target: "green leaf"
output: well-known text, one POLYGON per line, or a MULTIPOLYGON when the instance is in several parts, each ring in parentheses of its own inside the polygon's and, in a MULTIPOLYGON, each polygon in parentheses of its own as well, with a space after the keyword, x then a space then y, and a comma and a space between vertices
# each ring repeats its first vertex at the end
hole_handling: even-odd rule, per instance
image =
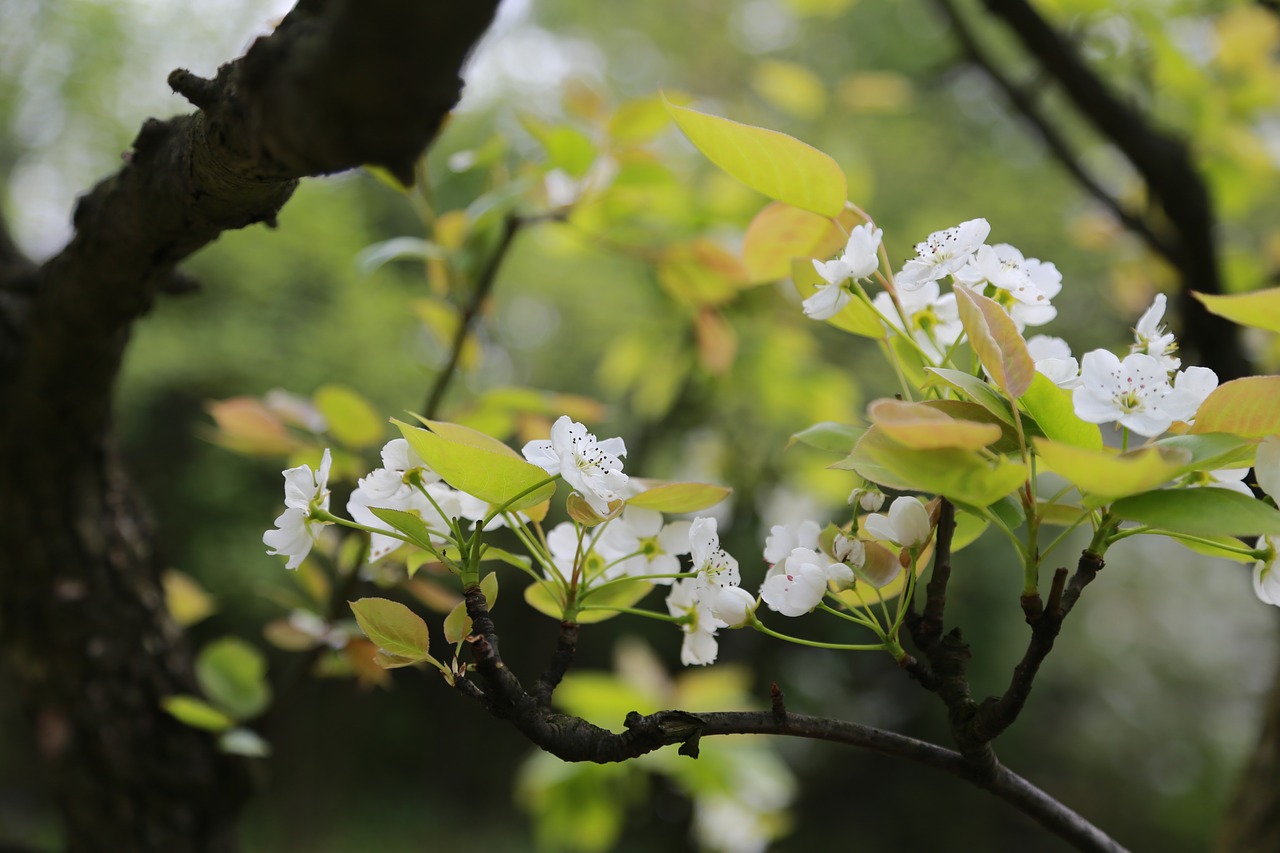
POLYGON ((925 371, 938 379, 929 381, 929 387, 941 383, 965 395, 971 401, 980 405, 1007 425, 1014 426, 1014 421, 1007 400, 982 379, 955 369, 926 367, 925 371))
POLYGON ((792 435, 787 443, 787 447, 799 443, 824 451, 844 454, 848 454, 865 432, 867 428, 831 422, 820 422, 792 435))
POLYGON ((314 404, 328 422, 330 434, 345 445, 354 448, 370 447, 381 442, 384 436, 384 422, 371 405, 359 394, 346 386, 329 384, 318 389, 313 397, 314 404))
POLYGON ((1231 381, 1217 387, 1201 405, 1197 412, 1191 432, 1195 434, 1221 432, 1249 438, 1261 438, 1280 433, 1280 376, 1253 376, 1231 381))
POLYGON ((466 611, 466 601, 459 601, 445 618, 442 629, 446 642, 452 645, 462 642, 471 632, 472 621, 466 611))
POLYGON ((1125 453, 1106 447, 1096 450, 1080 448, 1047 439, 1035 439, 1034 446, 1044 466, 1076 486, 1084 496, 1083 505, 1097 507, 1113 500, 1145 492, 1173 479, 1182 471, 1190 455, 1182 448, 1150 446, 1125 453))
POLYGON ((1203 433, 1167 437, 1154 442, 1157 446, 1182 449, 1189 453, 1190 457, 1182 473, 1229 468, 1252 467, 1257 451, 1257 445, 1249 439, 1226 433, 1203 433))
POLYGON ((225 637, 208 644, 200 652, 194 665, 196 680, 205 696, 215 705, 237 720, 249 719, 261 713, 270 702, 271 691, 266 679, 266 661, 260 652, 247 642, 235 637, 225 637))
POLYGON ((969 340, 970 345, 997 386, 1004 390, 1011 399, 1017 399, 1025 393, 1036 373, 1034 363, 1027 350, 1026 344, 1009 314, 995 301, 962 286, 954 289, 960 318, 969 340))
POLYGON ((986 519, 967 511, 957 509, 956 517, 956 526, 953 537, 952 546, 953 554, 976 541, 985 531, 990 524, 986 519))
POLYGON ((1280 511, 1259 500, 1224 488, 1203 487, 1155 490, 1117 500, 1110 510, 1122 518, 1177 532, 1203 536, 1256 536, 1280 534, 1280 511))
MULTIPOLYGON (((837 328, 861 336, 879 340, 885 338, 888 333, 885 325, 873 309, 866 303, 855 297, 838 314, 824 321, 837 328)), ((793 283, 802 299, 806 299, 816 292, 819 285, 826 283, 816 271, 810 258, 795 258, 791 264, 791 274, 793 283)))
MULTIPOLYGON (((432 530, 416 512, 369 506, 369 511, 378 518, 406 536, 417 546, 428 552, 439 552, 441 547, 433 543, 431 538, 432 530)), ((434 531, 439 535, 448 535, 449 531, 434 531)))
MULTIPOLYGON (((366 636, 384 652, 392 665, 403 665, 429 659, 429 633, 426 623, 404 604, 381 598, 363 598, 349 604, 358 624, 366 636)), ((387 667, 380 656, 379 663, 387 667)))
POLYGON ((356 256, 355 264, 361 274, 368 275, 384 265, 392 261, 408 259, 420 261, 431 259, 442 260, 448 258, 448 253, 437 244, 420 238, 406 237, 397 237, 368 246, 356 256))
POLYGON ((551 125, 528 113, 521 113, 518 117, 520 122, 525 129, 545 149, 550 167, 561 169, 574 178, 581 178, 587 173, 596 157, 596 147, 589 137, 577 129, 563 125, 551 125))
POLYGON ((224 731, 233 727, 236 723, 232 718, 200 699, 186 694, 180 694, 162 698, 159 703, 165 711, 184 724, 196 728, 216 732, 224 731))
POLYGON ((1058 387, 1048 377, 1036 372, 1029 387, 1019 400, 1035 420, 1047 438, 1073 446, 1097 451, 1104 445, 1098 425, 1083 421, 1076 416, 1072 400, 1072 392, 1058 387))
POLYGON ((495 505, 502 505, 527 492, 507 508, 511 511, 525 510, 547 501, 555 490, 555 481, 549 482, 545 471, 511 454, 446 438, 442 435, 393 420, 416 453, 451 486, 495 505))
POLYGON ((697 483, 663 483, 654 486, 625 501, 629 505, 673 514, 695 512, 717 505, 733 491, 726 487, 711 484, 697 483))
POLYGON ((1223 317, 1239 325, 1263 329, 1274 332, 1280 332, 1280 288, 1272 288, 1248 293, 1229 295, 1216 295, 1192 292, 1192 296, 1201 302, 1210 313, 1223 317))
POLYGON ((1004 459, 992 462, 978 452, 950 448, 927 450, 918 450, 905 447, 891 440, 879 427, 873 426, 862 438, 847 459, 828 467, 853 470, 865 478, 888 488, 942 495, 956 502, 979 507, 988 506, 1016 489, 1027 480, 1027 468, 1022 463, 1004 459))
POLYGON ((1237 538, 1226 536, 1210 536, 1206 538, 1214 541, 1208 543, 1178 539, 1173 540, 1192 551, 1206 556, 1222 558, 1250 565, 1256 561, 1252 555, 1240 553, 1238 549, 1243 545, 1237 538))
POLYGON ((830 156, 790 136, 684 108, 665 101, 667 111, 689 140, 710 160, 730 175, 770 198, 828 217, 836 217, 844 210, 847 197, 847 183, 844 173, 830 156))

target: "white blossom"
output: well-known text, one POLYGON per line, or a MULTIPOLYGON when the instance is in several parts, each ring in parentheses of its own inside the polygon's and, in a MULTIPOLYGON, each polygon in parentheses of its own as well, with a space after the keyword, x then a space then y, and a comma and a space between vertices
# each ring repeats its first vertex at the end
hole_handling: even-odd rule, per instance
MULTIPOLYGON (((627 505, 619 517, 610 522, 603 535, 603 543, 612 551, 627 556, 619 565, 620 574, 633 576, 666 575, 681 573, 679 555, 690 553, 690 521, 678 521, 666 524, 660 511, 627 505)), ((653 583, 669 585, 673 582, 674 578, 653 578, 653 583)))
POLYGON ((1253 584, 1255 593, 1260 600, 1265 603, 1280 606, 1280 576, 1274 571, 1277 549, 1277 537, 1265 536, 1257 540, 1255 547, 1261 550, 1265 549, 1268 553, 1266 557, 1256 562, 1253 573, 1253 584))
POLYGON ((819 552, 805 548, 795 548, 786 559, 781 569, 767 577, 761 589, 761 598, 773 610, 789 617, 801 616, 813 610, 821 601, 827 592, 828 573, 827 568, 832 562, 819 552))
POLYGON ((696 581, 699 588, 724 587, 738 586, 740 581, 738 562, 719 545, 715 517, 700 517, 693 520, 689 530, 690 552, 693 564, 693 571, 697 573, 696 581))
POLYGON ((961 269, 973 254, 984 242, 990 231, 990 224, 984 219, 980 218, 966 221, 952 228, 932 233, 927 239, 915 246, 917 257, 906 261, 903 269, 894 277, 900 292, 916 290, 928 282, 936 281, 961 269))
POLYGON ((1078 360, 1072 356, 1070 348, 1066 341, 1058 336, 1036 335, 1026 340, 1028 352, 1035 364, 1035 369, 1043 374, 1061 388, 1073 389, 1080 384, 1080 370, 1078 360))
POLYGON ((524 446, 523 453, 528 461, 554 475, 559 474, 573 488, 580 492, 588 504, 601 516, 609 515, 609 503, 619 499, 629 480, 618 457, 627 455, 622 438, 612 438, 599 441, 580 423, 572 421, 568 416, 562 416, 553 424, 550 440, 532 441, 524 446))
MULTIPOLYGON (((1168 430, 1173 421, 1190 417, 1197 406, 1189 389, 1176 392, 1168 380, 1168 373, 1156 358, 1144 353, 1132 353, 1121 362, 1113 353, 1100 349, 1086 353, 1082 360, 1081 384, 1073 390, 1073 406, 1077 417, 1085 421, 1098 424, 1117 421, 1123 426, 1143 436, 1156 436, 1168 430)), ((1186 384, 1194 384, 1203 377, 1198 374, 1186 384)))
POLYGON ((1257 482, 1263 491, 1274 499, 1280 502, 1280 436, 1272 435, 1262 440, 1258 447, 1254 468, 1257 482))
POLYGON ((400 481, 393 491, 385 490, 388 469, 378 469, 359 481, 359 487, 353 491, 347 504, 348 514, 359 524, 389 532, 371 534, 368 560, 372 563, 400 548, 405 541, 389 533, 395 529, 373 513, 370 507, 395 510, 415 514, 429 528, 433 544, 441 544, 449 538, 449 520, 460 516, 459 492, 439 482, 427 484, 423 487, 430 496, 411 484, 400 481))
MULTIPOLYGON (((947 350, 961 338, 964 332, 954 293, 943 294, 937 281, 927 281, 914 290, 899 290, 899 302, 906 317, 911 335, 935 364, 940 364, 943 360, 947 350)), ((890 294, 882 292, 872 299, 873 306, 895 329, 904 330, 902 320, 890 294)))
POLYGON ((878 511, 884 505, 885 495, 873 485, 870 484, 853 489, 846 503, 851 505, 857 504, 863 511, 870 512, 878 511))
POLYGON ((854 297, 845 284, 851 279, 866 278, 880 266, 877 254, 883 232, 870 223, 854 227, 843 252, 837 259, 827 262, 813 260, 814 269, 823 280, 815 293, 803 302, 804 315, 817 320, 825 320, 838 314, 854 297))
POLYGON ((717 589, 710 597, 709 608, 713 616, 724 623, 727 628, 740 628, 748 623, 757 606, 757 601, 750 593, 738 586, 730 586, 717 589))
POLYGON ((666 600, 666 604, 670 615, 687 619, 680 625, 684 635, 681 652, 681 660, 684 665, 706 665, 714 662, 718 652, 718 645, 715 636, 717 629, 728 626, 714 616, 698 585, 697 579, 689 578, 680 580, 674 584, 666 600))
POLYGON ((307 464, 282 471, 285 482, 285 512, 275 520, 275 528, 264 533, 262 542, 269 547, 268 555, 287 555, 286 569, 296 569, 309 553, 325 523, 312 517, 314 507, 328 511, 330 495, 327 485, 332 461, 330 450, 325 448, 318 471, 313 471, 307 464))
POLYGON ((887 514, 871 514, 865 520, 866 531, 874 538, 892 542, 907 548, 920 546, 928 541, 932 533, 932 526, 927 509, 919 499, 913 496, 902 496, 895 499, 891 505, 887 514))
POLYGON ((1134 330, 1135 342, 1131 347, 1132 353, 1144 353, 1156 359, 1164 370, 1171 373, 1179 368, 1181 360, 1173 355, 1178 347, 1175 336, 1160 324, 1166 309, 1166 295, 1157 293, 1152 304, 1139 320, 1134 330))
POLYGON ((798 522, 772 526, 763 553, 765 561, 771 565, 781 562, 796 548, 801 547, 816 550, 821 529, 817 522, 809 520, 798 522))
POLYGON ((1053 264, 1025 258, 1019 250, 1008 244, 1003 243, 992 246, 981 245, 966 265, 955 273, 955 280, 972 288, 988 284, 1010 295, 999 302, 1005 305, 1018 328, 1043 325, 1056 317, 1057 311, 1049 301, 1061 291, 1061 276, 1053 264))

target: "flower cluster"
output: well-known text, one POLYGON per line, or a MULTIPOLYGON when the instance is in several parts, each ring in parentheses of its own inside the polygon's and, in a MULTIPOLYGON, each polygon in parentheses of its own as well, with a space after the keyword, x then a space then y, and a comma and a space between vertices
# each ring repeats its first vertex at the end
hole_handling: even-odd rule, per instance
POLYGON ((308 555, 326 522, 315 517, 317 509, 328 512, 330 493, 327 486, 332 462, 330 451, 325 448, 319 470, 313 471, 307 464, 283 471, 285 481, 285 512, 276 519, 274 529, 264 532, 263 543, 271 549, 267 553, 271 555, 283 555, 289 558, 286 564, 286 569, 296 569, 308 555))
POLYGON ((835 316, 854 298, 847 286, 851 281, 868 277, 879 268, 878 251, 882 236, 882 230, 869 223, 853 228, 842 255, 829 262, 814 260, 813 266, 824 283, 819 285, 817 292, 803 302, 804 313, 813 319, 824 320, 835 316))

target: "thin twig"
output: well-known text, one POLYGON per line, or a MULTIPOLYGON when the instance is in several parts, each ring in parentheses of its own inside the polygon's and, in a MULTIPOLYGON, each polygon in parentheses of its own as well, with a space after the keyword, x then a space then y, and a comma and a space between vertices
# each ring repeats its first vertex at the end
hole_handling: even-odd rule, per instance
POLYGON ((458 322, 452 343, 448 361, 435 380, 423 407, 423 416, 428 419, 435 418, 444 396, 457 370, 466 342, 472 331, 472 326, 491 291, 499 270, 507 255, 517 233, 529 221, 511 213, 504 219, 503 228, 499 241, 483 270, 476 281, 475 286, 458 322))

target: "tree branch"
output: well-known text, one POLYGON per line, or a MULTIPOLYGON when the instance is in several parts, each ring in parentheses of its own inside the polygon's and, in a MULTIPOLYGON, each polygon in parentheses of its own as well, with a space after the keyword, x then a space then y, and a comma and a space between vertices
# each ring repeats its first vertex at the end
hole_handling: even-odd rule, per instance
POLYGON ((455 686, 498 718, 508 721, 539 747, 567 761, 607 763, 629 760, 668 745, 679 744, 679 753, 697 758, 701 737, 740 734, 783 735, 843 743, 928 766, 955 775, 994 794, 1081 850, 1114 853, 1125 849, 1069 808, 999 764, 977 767, 970 758, 930 743, 855 723, 786 712, 780 693, 774 690, 772 710, 756 712, 715 712, 694 714, 673 709, 644 716, 634 711, 626 716, 623 733, 614 733, 575 716, 556 712, 524 691, 517 677, 503 663, 498 648, 498 638, 482 592, 475 586, 463 592, 474 633, 468 639, 483 688, 462 677, 455 686))
POLYGON ((956 37, 969 60, 986 74, 1005 95, 1010 105, 1034 127, 1050 153, 1081 187, 1107 209, 1125 227, 1140 237, 1152 250, 1174 266, 1178 264, 1177 252, 1166 235, 1156 233, 1155 228, 1139 214, 1129 210, 1089 174, 1060 131, 1038 107, 1033 93, 1017 84, 1001 70, 989 53, 984 50, 972 28, 951 0, 934 0, 936 4, 949 20, 956 37))

